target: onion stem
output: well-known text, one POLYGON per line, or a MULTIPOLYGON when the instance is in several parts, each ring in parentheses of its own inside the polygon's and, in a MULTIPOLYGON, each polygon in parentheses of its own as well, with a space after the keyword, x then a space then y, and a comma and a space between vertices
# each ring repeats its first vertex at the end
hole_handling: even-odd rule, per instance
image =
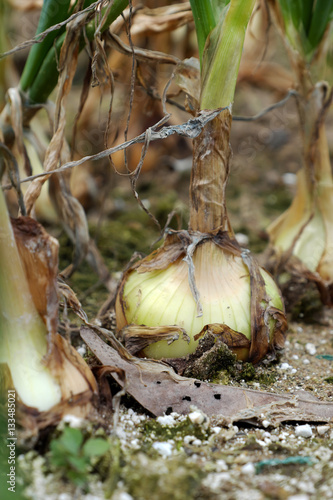
MULTIPOLYGON (((143 347, 144 355, 159 358, 181 357, 194 352, 201 337, 210 331, 236 352, 240 359, 248 359, 256 364, 270 350, 283 347, 286 320, 279 291, 270 275, 261 269, 249 253, 241 249, 235 239, 227 214, 225 192, 228 177, 231 152, 229 139, 232 119, 231 110, 246 28, 256 0, 231 0, 229 5, 224 11, 216 27, 209 33, 202 55, 201 80, 201 100, 198 113, 205 113, 206 109, 222 109, 216 117, 206 124, 201 133, 193 142, 193 158, 190 188, 190 217, 188 231, 169 232, 162 247, 127 270, 118 291, 116 303, 117 328, 120 330, 128 325, 127 336, 142 346, 142 329, 134 326, 162 327, 163 335, 155 333, 155 343, 150 336, 148 347, 143 347), (164 338, 169 327, 174 332, 176 327, 183 331, 183 336, 177 335, 173 342, 164 338)), ((206 31, 202 28, 200 37, 206 31)))

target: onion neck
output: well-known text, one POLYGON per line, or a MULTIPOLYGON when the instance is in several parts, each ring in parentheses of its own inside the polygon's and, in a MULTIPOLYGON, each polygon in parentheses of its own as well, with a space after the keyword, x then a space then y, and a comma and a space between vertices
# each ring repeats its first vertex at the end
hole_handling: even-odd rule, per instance
POLYGON ((189 230, 208 233, 218 229, 228 232, 231 237, 233 237, 233 232, 231 228, 227 213, 225 197, 225 192, 229 171, 229 164, 231 156, 231 149, 229 140, 232 117, 231 113, 228 109, 223 111, 205 127, 201 134, 194 140, 193 149, 193 162, 191 175, 190 192, 190 211, 189 230))
POLYGON ((333 97, 332 91, 326 82, 318 82, 312 90, 309 96, 304 102, 300 115, 302 121, 302 125, 304 142, 304 164, 309 192, 314 195, 318 184, 329 185, 333 183, 332 171, 324 121, 333 97))

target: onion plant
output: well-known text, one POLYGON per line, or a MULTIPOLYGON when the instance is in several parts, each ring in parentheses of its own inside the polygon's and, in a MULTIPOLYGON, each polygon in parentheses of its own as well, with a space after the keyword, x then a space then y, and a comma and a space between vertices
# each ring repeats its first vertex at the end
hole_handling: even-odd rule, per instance
POLYGON ((143 355, 159 359, 181 357, 194 352, 201 337, 210 332, 219 337, 243 359, 258 362, 268 351, 283 346, 286 321, 280 292, 268 272, 261 268, 249 252, 238 245, 227 214, 225 191, 230 168, 231 148, 229 143, 235 87, 246 29, 256 0, 235 0, 227 1, 192 0, 191 4, 196 26, 200 57, 201 77, 199 104, 195 112, 198 116, 208 110, 219 109, 219 114, 207 124, 193 144, 193 160, 190 187, 190 215, 188 231, 168 231, 163 246, 125 272, 117 294, 116 305, 117 327, 125 336, 144 348, 143 355), (164 340, 168 331, 172 332, 180 332, 164 340))
POLYGON ((58 242, 47 234, 37 222, 27 217, 16 218, 11 225, 3 193, 0 188, 0 381, 1 389, 11 389, 16 392, 22 424, 27 427, 41 427, 55 423, 66 413, 74 413, 85 416, 90 407, 90 402, 97 389, 95 380, 89 368, 75 350, 56 332, 58 311, 56 278, 57 270, 58 242))
POLYGON ((277 219, 268 229, 271 245, 280 269, 286 269, 297 275, 315 282, 321 294, 322 301, 326 304, 333 306, 333 179, 325 128, 325 120, 333 97, 332 88, 328 82, 322 81, 325 71, 326 58, 329 47, 329 39, 333 16, 333 0, 309 0, 302 2, 295 0, 269 1, 282 36, 295 74, 296 86, 299 96, 297 103, 303 142, 303 165, 297 176, 297 191, 290 208, 277 219))

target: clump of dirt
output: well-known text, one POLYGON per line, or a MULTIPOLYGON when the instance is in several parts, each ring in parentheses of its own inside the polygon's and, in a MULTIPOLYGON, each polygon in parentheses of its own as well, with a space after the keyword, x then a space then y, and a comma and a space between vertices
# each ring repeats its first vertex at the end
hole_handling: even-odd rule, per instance
POLYGON ((175 370, 179 374, 186 377, 202 380, 212 379, 223 372, 226 376, 234 372, 233 367, 235 366, 237 358, 235 354, 232 353, 228 347, 211 333, 207 333, 199 342, 198 346, 194 353, 182 358, 168 359, 164 361, 170 364, 175 370))

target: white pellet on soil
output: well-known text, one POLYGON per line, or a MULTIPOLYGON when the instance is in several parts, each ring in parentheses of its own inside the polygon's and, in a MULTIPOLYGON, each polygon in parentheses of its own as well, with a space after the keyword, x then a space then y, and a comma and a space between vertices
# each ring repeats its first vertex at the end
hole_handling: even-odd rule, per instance
POLYGON ((310 354, 312 356, 316 354, 317 350, 316 351, 316 346, 312 343, 308 343, 305 345, 305 349, 309 355, 310 354))
POLYGON ((163 415, 165 416, 160 416, 156 418, 156 421, 160 424, 164 426, 174 426, 176 422, 174 418, 170 415, 163 415))
POLYGON ((317 429, 317 433, 322 436, 323 435, 327 433, 329 431, 330 427, 329 425, 321 425, 323 426, 318 426, 317 429))
POLYGON ((173 446, 171 443, 167 442, 154 442, 152 446, 159 454, 165 457, 172 455, 173 446))
POLYGON ((191 420, 193 424, 197 424, 200 425, 204 423, 207 419, 206 415, 202 412, 198 410, 196 410, 188 414, 189 419, 191 420))
POLYGON ((309 438, 313 436, 312 430, 309 424, 304 424, 306 425, 301 425, 296 427, 295 431, 295 435, 298 437, 309 438))
POLYGON ((251 474, 249 475, 255 474, 255 467, 253 463, 250 462, 244 465, 243 465, 241 469, 242 473, 247 474, 251 474))

